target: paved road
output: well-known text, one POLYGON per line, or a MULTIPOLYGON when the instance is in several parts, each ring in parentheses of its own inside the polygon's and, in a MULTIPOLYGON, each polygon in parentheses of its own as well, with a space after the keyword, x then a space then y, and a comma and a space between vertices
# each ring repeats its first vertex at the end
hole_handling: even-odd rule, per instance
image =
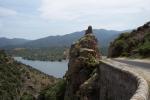
POLYGON ((123 63, 124 63, 138 67, 143 67, 141 68, 149 69, 150 71, 150 63, 142 62, 134 61, 124 60, 120 59, 122 60, 118 59, 113 59, 111 60, 117 61, 123 63))

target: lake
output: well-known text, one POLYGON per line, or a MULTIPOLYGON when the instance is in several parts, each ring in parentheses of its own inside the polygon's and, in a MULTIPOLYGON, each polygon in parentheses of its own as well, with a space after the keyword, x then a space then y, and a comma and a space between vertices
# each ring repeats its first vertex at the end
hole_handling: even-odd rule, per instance
POLYGON ((62 62, 54 61, 55 62, 47 61, 36 61, 23 59, 22 57, 14 57, 15 60, 24 64, 29 65, 34 68, 39 70, 49 75, 50 75, 54 76, 58 78, 62 78, 66 71, 67 71, 68 67, 68 61, 66 60, 60 61, 62 62))

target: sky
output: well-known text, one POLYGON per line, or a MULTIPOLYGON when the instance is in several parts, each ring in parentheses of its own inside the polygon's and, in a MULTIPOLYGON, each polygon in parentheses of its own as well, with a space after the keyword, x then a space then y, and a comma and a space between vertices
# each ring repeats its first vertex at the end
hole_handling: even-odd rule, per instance
POLYGON ((142 25, 147 22, 150 21, 150 0, 0 0, 0 37, 15 38, 36 39, 48 36, 61 35, 83 30, 87 28, 87 26, 91 25, 96 29, 120 30, 125 30, 137 28, 137 27, 142 25))

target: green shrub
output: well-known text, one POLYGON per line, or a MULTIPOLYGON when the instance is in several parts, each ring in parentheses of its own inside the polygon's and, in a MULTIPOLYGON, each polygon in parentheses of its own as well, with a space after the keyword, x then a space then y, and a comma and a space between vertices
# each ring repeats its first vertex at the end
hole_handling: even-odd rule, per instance
POLYGON ((119 34, 121 35, 116 39, 116 41, 121 39, 124 40, 130 37, 130 33, 126 32, 126 33, 119 34))
POLYGON ((150 41, 146 41, 145 43, 144 41, 144 44, 140 46, 138 50, 139 50, 139 53, 143 56, 147 57, 150 56, 150 41))
POLYGON ((44 90, 40 93, 39 99, 42 100, 63 100, 64 96, 64 94, 66 87, 66 81, 62 79, 55 84, 44 90))
POLYGON ((119 40, 115 42, 115 47, 120 51, 124 51, 128 48, 128 44, 124 41, 123 40, 119 40))
POLYGON ((129 53, 125 52, 124 52, 120 55, 123 56, 128 57, 129 55, 129 53))
POLYGON ((21 100, 35 100, 35 97, 33 95, 25 93, 20 99, 21 100))

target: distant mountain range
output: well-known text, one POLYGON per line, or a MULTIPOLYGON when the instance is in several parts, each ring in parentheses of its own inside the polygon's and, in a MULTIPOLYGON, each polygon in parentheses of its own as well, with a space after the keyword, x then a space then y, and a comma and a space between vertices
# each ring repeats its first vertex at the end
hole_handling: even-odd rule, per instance
POLYGON ((23 39, 19 38, 8 39, 8 38, 3 37, 1 38, 0 39, 0 47, 10 46, 14 46, 24 44, 30 41, 30 40, 23 39))
MULTIPOLYGON (((81 32, 76 32, 64 35, 58 36, 60 35, 56 36, 50 36, 43 38, 42 38, 35 40, 29 40, 14 38, 15 39, 0 38, 0 48, 14 48, 19 47, 30 48, 34 48, 51 47, 62 47, 67 46, 65 47, 70 47, 71 44, 78 39, 84 35, 84 31, 79 31, 81 32)), ((93 31, 99 41, 100 48, 101 47, 108 47, 109 43, 114 40, 117 36, 123 32, 125 31, 106 30, 104 29, 94 29, 93 31)))

